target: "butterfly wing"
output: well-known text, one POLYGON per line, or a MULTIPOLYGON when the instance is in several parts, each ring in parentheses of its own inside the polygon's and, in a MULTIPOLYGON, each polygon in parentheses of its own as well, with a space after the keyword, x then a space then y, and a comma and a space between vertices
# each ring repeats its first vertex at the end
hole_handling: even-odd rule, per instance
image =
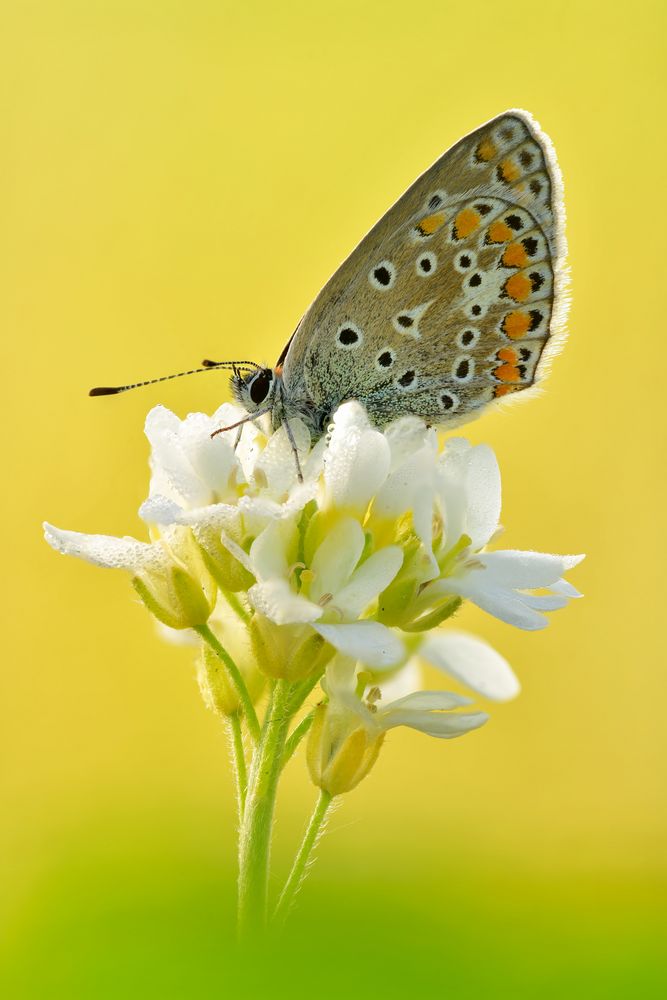
POLYGON ((356 398, 364 404, 375 421, 382 424, 404 413, 415 413, 432 422, 462 421, 495 399, 533 386, 543 366, 547 344, 553 345, 563 325, 566 310, 563 217, 560 175, 551 143, 525 111, 510 111, 491 121, 457 143, 426 171, 379 221, 326 284, 305 315, 286 353, 283 376, 287 401, 307 398, 326 416, 344 399, 356 398))

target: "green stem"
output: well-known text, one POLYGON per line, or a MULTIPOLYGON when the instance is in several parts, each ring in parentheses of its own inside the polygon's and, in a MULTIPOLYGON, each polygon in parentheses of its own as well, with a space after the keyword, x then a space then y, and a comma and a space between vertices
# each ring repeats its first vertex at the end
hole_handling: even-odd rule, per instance
POLYGON ((238 712, 229 717, 229 732, 235 775, 238 807, 239 825, 242 821, 245 805, 247 786, 247 775, 240 716, 238 712))
POLYGON ((295 685, 289 705, 290 714, 293 715, 299 710, 308 696, 322 677, 324 669, 316 671, 299 684, 295 685))
POLYGON ((221 590, 221 592, 230 607, 239 618, 242 621, 247 625, 251 620, 251 616, 237 596, 232 592, 225 590, 221 590))
POLYGON ((284 749, 291 716, 288 711, 291 688, 286 680, 278 680, 273 687, 262 730, 259 745, 253 755, 245 809, 239 839, 239 870, 238 903, 239 932, 242 939, 251 939, 265 930, 267 919, 268 881, 272 827, 278 781, 280 775, 284 749))
POLYGON ((282 762, 282 768, 284 768, 295 752, 299 744, 311 727, 314 717, 314 711, 303 718, 286 741, 282 762))
POLYGON ((274 915, 274 919, 277 923, 285 921, 302 882, 305 878, 308 862, 312 851, 323 829, 323 824, 332 801, 332 797, 328 792, 321 790, 317 803, 313 812, 301 845, 278 902, 274 915))
POLYGON ((254 707, 243 678, 237 665, 207 624, 195 626, 195 630, 210 647, 224 664, 228 672, 229 676, 237 691, 243 710, 250 735, 255 743, 260 739, 260 727, 254 707))

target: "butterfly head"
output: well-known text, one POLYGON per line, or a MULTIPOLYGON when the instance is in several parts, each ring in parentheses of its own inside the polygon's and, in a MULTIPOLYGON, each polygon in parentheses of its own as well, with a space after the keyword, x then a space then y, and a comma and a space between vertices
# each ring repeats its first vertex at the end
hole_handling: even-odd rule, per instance
POLYGON ((275 394, 277 380, 280 378, 280 370, 266 367, 258 367, 250 371, 235 370, 231 380, 231 386, 234 397, 243 407, 250 414, 261 410, 265 412, 272 407, 273 398, 275 394))

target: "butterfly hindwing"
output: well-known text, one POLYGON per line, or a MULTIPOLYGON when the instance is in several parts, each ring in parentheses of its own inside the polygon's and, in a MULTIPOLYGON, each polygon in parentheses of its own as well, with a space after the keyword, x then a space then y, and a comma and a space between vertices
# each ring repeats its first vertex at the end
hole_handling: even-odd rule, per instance
POLYGON ((345 398, 358 398, 381 424, 404 413, 414 413, 437 423, 466 417, 495 399, 533 385, 544 348, 562 318, 564 240, 562 234, 559 172, 549 143, 525 112, 508 112, 464 138, 420 177, 368 234, 323 289, 303 319, 286 356, 284 374, 286 395, 311 397, 317 407, 329 412, 345 398))

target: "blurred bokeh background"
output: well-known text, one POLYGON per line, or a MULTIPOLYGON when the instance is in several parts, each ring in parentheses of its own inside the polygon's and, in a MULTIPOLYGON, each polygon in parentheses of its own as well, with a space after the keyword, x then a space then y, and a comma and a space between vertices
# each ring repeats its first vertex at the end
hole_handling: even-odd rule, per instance
MULTIPOLYGON (((611 2, 405 4, 396 0, 228 3, 223 0, 6 0, 0 6, 0 255, 4 488, 2 605, 6 618, 2 679, 2 980, 7 998, 403 995, 599 998, 664 995, 665 801, 664 513, 665 509, 664 328, 665 3, 611 2), (228 392, 223 374, 209 374, 112 399, 89 400, 87 388, 187 369, 205 355, 274 361, 304 309, 342 258, 418 173, 464 133, 513 105, 530 109, 556 144, 565 179, 573 286, 570 338, 541 399, 483 417, 466 433, 496 448, 503 474, 507 546, 589 554, 571 579, 587 593, 539 634, 521 633, 467 608, 460 622, 495 644, 514 664, 524 685, 518 701, 493 708, 490 725, 459 742, 439 743, 406 731, 394 731, 374 772, 335 814, 289 936, 266 960, 245 973, 233 949, 234 810, 223 731, 200 702, 189 651, 162 645, 124 577, 57 557, 41 540, 41 520, 85 531, 141 534, 136 511, 148 488, 143 416, 158 401, 180 413, 213 410, 228 392)), ((300 762, 284 781, 275 854, 277 878, 283 873, 314 797, 300 762)))

